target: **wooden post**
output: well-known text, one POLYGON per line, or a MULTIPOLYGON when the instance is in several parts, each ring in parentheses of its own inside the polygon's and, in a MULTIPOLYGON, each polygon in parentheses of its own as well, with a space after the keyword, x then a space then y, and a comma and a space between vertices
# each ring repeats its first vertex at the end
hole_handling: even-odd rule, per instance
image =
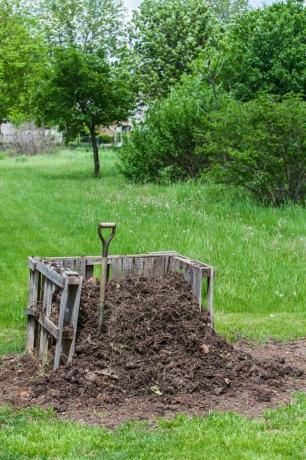
MULTIPOLYGON (((40 273, 35 270, 30 269, 29 293, 29 308, 35 307, 37 304, 38 296, 39 274, 40 273)), ((28 316, 27 333, 27 344, 26 348, 28 353, 32 353, 34 348, 35 342, 35 333, 36 335, 38 325, 36 319, 32 316, 28 316)))
POLYGON ((207 279, 207 307, 210 314, 210 324, 213 329, 214 327, 214 320, 213 301, 213 294, 214 276, 214 272, 212 269, 210 275, 207 279))
POLYGON ((66 304, 67 306, 68 292, 68 278, 66 278, 61 298, 60 305, 60 310, 58 324, 58 337, 55 350, 54 365, 54 369, 57 369, 59 367, 61 354, 62 350, 62 340, 64 323, 66 304))
MULTIPOLYGON (((52 303, 53 283, 45 277, 44 285, 43 304, 43 317, 50 318, 52 303)), ((45 328, 41 327, 40 343, 39 348, 39 355, 44 363, 48 362, 47 361, 48 349, 48 341, 49 335, 45 328)))

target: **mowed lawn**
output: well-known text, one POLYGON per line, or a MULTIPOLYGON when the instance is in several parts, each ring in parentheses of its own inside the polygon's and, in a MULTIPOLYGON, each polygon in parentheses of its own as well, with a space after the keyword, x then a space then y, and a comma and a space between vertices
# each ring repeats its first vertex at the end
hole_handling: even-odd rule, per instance
MULTIPOLYGON (((155 185, 133 185, 126 182, 117 169, 115 152, 102 151, 102 177, 96 180, 92 176, 92 161, 90 152, 78 150, 31 158, 21 157, 0 160, 0 353, 23 350, 25 323, 24 311, 27 303, 27 259, 28 255, 57 256, 100 254, 100 246, 95 227, 99 221, 115 221, 119 228, 111 246, 111 253, 124 254, 171 249, 201 260, 216 267, 215 304, 218 331, 231 339, 241 336, 262 340, 272 337, 281 340, 290 340, 306 335, 306 210, 299 207, 290 206, 279 209, 259 207, 243 193, 236 190, 219 186, 190 183, 167 186, 155 185)), ((158 421, 155 427, 138 424, 126 425, 111 433, 105 430, 57 420, 52 414, 35 409, 16 413, 7 407, 0 408, 0 459, 34 458, 39 459, 85 458, 122 459, 302 459, 306 457, 306 396, 300 393, 292 405, 266 413, 262 420, 249 420, 234 414, 215 414, 190 420, 181 416, 173 421, 158 421)))

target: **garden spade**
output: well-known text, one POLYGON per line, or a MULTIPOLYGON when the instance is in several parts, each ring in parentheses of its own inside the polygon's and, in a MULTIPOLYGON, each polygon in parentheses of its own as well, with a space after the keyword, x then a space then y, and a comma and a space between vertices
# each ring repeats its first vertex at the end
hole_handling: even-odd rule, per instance
POLYGON ((99 315, 98 330, 98 334, 101 334, 103 324, 104 316, 105 300, 106 284, 108 280, 108 253, 109 245, 115 234, 116 230, 116 223, 99 223, 98 226, 98 234, 100 239, 102 243, 102 265, 100 287, 100 296, 99 315), (107 230, 111 230, 108 237, 104 237, 103 234, 107 230))

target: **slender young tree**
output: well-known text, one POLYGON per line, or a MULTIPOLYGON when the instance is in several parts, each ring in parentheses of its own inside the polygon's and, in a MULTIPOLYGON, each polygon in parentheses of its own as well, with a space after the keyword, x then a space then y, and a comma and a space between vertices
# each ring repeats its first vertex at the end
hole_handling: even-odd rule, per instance
POLYGON ((62 47, 55 50, 52 60, 52 65, 46 72, 45 78, 37 90, 35 97, 36 119, 41 123, 48 125, 57 125, 64 134, 67 140, 75 138, 86 127, 90 133, 93 155, 95 176, 99 176, 100 170, 99 152, 97 138, 97 127, 102 126, 107 126, 116 121, 126 119, 131 103, 131 96, 127 86, 127 81, 124 76, 116 74, 111 66, 106 60, 103 51, 87 54, 81 48, 71 46, 66 48, 62 47))
POLYGON ((97 131, 98 126, 107 126, 115 121, 121 121, 126 118, 131 107, 131 99, 128 87, 129 77, 122 63, 126 45, 124 10, 122 0, 40 0, 31 7, 33 13, 38 17, 48 45, 50 58, 50 66, 36 95, 36 117, 38 121, 48 123, 56 123, 65 134, 67 140, 80 133, 85 127, 89 130, 93 152, 95 176, 99 175, 100 167, 97 131))

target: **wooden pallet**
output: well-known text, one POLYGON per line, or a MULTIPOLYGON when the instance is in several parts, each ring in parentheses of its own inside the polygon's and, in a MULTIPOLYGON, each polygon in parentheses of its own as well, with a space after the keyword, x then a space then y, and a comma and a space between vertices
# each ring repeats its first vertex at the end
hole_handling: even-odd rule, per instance
POLYGON ((54 367, 56 370, 62 362, 70 362, 73 358, 76 337, 80 298, 83 277, 77 272, 69 269, 59 268, 53 263, 48 261, 37 258, 29 258, 30 277, 29 286, 29 305, 27 311, 28 319, 27 342, 27 352, 32 353, 35 348, 39 350, 39 355, 44 363, 47 359, 49 342, 55 342, 54 367), (56 323, 51 318, 51 313, 52 303, 54 295, 60 296, 60 305, 58 317, 56 323))
MULTIPOLYGON (((32 353, 34 348, 39 348, 39 353, 42 359, 46 359, 48 348, 48 343, 52 340, 56 342, 54 364, 54 369, 58 368, 61 362, 68 362, 72 360, 74 351, 81 290, 83 279, 90 279, 94 274, 95 266, 101 266, 102 256, 85 256, 83 257, 59 257, 44 259, 33 257, 29 258, 30 278, 30 286, 28 316, 28 335, 27 350, 32 353), (58 325, 50 320, 52 299, 55 290, 60 291, 61 297, 58 325)), ((117 280, 130 276, 136 276, 158 277, 170 272, 180 272, 189 284, 193 294, 198 300, 200 309, 202 306, 202 298, 206 296, 206 306, 210 314, 210 321, 213 328, 213 294, 214 268, 197 260, 190 259, 175 252, 166 251, 153 253, 121 256, 108 256, 108 264, 109 278, 117 280), (203 279, 206 279, 205 294, 203 292, 203 279)))

